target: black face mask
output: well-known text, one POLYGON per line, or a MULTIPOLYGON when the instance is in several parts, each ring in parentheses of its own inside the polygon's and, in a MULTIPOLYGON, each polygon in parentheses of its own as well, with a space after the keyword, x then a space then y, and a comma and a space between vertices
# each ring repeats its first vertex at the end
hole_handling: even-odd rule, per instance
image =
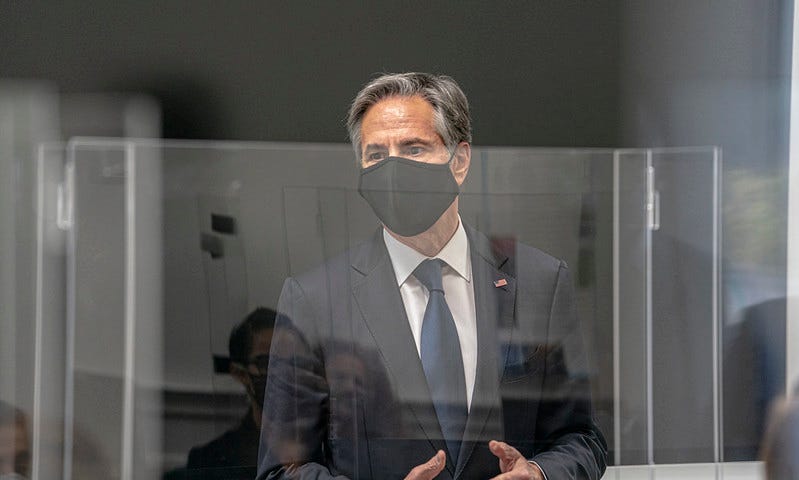
POLYGON ((257 375, 249 374, 251 382, 251 386, 248 392, 250 396, 257 404, 262 410, 265 398, 265 391, 267 380, 267 375, 257 375))
POLYGON ((459 193, 459 187, 450 169, 451 158, 446 164, 424 163, 401 157, 389 157, 376 164, 363 169, 360 174, 359 193, 369 204, 377 216, 388 229, 402 236, 415 236, 429 229, 441 216, 453 202, 459 193))

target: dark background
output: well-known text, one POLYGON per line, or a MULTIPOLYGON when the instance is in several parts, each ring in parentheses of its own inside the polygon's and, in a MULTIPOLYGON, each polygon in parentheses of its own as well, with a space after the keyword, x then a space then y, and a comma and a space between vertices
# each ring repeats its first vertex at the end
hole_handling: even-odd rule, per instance
POLYGON ((343 121, 348 104, 361 85, 378 72, 416 70, 446 73, 459 80, 472 102, 476 143, 497 145, 610 146, 617 142, 619 131, 619 6, 612 2, 556 1, 506 3, 478 2, 107 2, 5 4, 0 22, 0 70, 2 76, 54 79, 63 92, 106 91, 150 92, 163 103, 165 138, 183 138, 347 142, 343 121))

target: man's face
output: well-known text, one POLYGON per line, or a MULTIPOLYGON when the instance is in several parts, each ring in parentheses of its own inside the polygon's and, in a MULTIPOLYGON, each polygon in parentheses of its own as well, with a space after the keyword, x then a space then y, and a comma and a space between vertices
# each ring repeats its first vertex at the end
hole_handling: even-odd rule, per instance
MULTIPOLYGON (((396 156, 427 163, 447 163, 450 157, 450 153, 434 126, 434 108, 420 96, 404 97, 397 96, 381 100, 368 109, 363 118, 361 126, 361 147, 362 153, 361 166, 365 168, 391 156, 396 156)), ((453 173, 459 185, 465 179, 468 163, 469 147, 468 143, 462 142, 458 147, 453 162, 453 173)))

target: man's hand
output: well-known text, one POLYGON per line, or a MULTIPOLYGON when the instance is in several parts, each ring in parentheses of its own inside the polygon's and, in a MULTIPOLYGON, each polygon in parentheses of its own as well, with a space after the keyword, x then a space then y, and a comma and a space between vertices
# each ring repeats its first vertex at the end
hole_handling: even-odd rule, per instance
POLYGON ((540 468, 535 465, 528 462, 518 450, 503 442, 493 440, 489 442, 489 449, 499 460, 499 466, 502 473, 491 480, 544 480, 544 475, 540 468))
POLYGON ((443 470, 446 464, 446 457, 443 450, 439 450, 432 458, 425 463, 414 467, 405 478, 405 480, 432 480, 443 470))

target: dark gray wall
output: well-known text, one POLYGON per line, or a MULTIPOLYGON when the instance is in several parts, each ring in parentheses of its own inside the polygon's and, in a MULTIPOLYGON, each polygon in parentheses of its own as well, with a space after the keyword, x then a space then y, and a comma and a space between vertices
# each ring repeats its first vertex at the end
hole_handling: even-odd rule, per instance
POLYGON ((347 104, 361 85, 376 72, 414 69, 451 74, 463 85, 473 105, 475 142, 484 145, 606 146, 617 143, 618 8, 614 1, 543 1, 500 4, 488 2, 205 2, 127 2, 5 3, 0 11, 0 77, 52 78, 64 91, 142 91, 152 93, 163 102, 165 137, 293 141, 346 142, 343 120, 347 104))

